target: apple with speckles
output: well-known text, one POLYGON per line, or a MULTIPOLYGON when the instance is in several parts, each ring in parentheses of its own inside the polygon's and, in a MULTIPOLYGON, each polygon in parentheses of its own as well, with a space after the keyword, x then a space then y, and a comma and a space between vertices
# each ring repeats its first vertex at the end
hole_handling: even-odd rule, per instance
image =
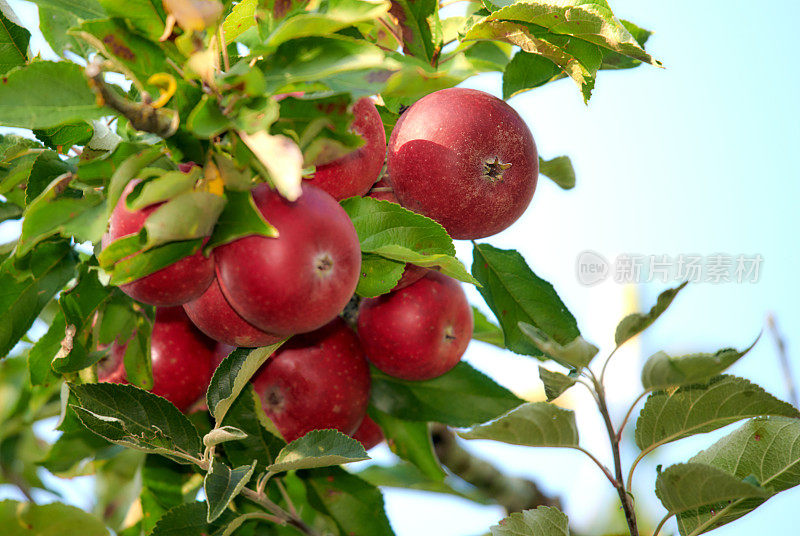
POLYGON ((352 108, 354 120, 351 126, 352 131, 364 138, 364 145, 342 157, 317 167, 309 183, 324 190, 338 200, 354 196, 361 196, 367 193, 372 185, 376 182, 383 167, 386 153, 386 133, 379 112, 371 99, 365 97, 356 101, 352 108))
MULTIPOLYGON (((214 261, 212 256, 205 257, 201 249, 197 252, 142 278, 120 286, 121 290, 136 300, 147 304, 159 306, 174 306, 186 303, 202 295, 214 279, 214 261)), ((103 249, 117 239, 138 233, 143 227, 148 216, 158 209, 163 203, 158 203, 136 210, 130 210, 126 205, 126 198, 140 180, 134 179, 127 184, 110 217, 108 229, 101 242, 103 249)))
POLYGON ((278 231, 279 237, 248 236, 216 248, 214 252, 219 283, 223 294, 234 310, 250 323, 265 332, 283 336, 312 331, 325 325, 340 313, 353 295, 360 275, 361 255, 359 240, 354 227, 346 212, 328 193, 308 184, 302 186, 302 195, 295 201, 288 201, 266 185, 261 185, 252 190, 253 201, 261 213, 278 231))
POLYGON ((363 300, 359 306, 358 333, 367 357, 372 364, 388 375, 407 380, 425 380, 437 377, 449 371, 459 362, 471 339, 473 327, 472 311, 465 294, 459 282, 438 272, 430 271, 422 279, 405 288, 380 296, 363 300))
POLYGON ((340 317, 314 332, 293 337, 269 358, 252 380, 266 413, 273 421, 286 440, 291 441, 300 437, 312 430, 333 428, 349 435, 355 432, 366 415, 371 383, 369 368, 358 338, 353 330, 340 317))
MULTIPOLYGON (((153 387, 150 391, 167 399, 182 411, 186 411, 195 402, 205 394, 215 368, 217 343, 203 334, 194 326, 181 307, 157 308, 151 339, 151 357, 153 377, 153 387)), ((124 362, 126 344, 114 342, 111 347, 109 357, 99 368, 99 378, 100 382, 127 383, 124 362)))
POLYGON ((464 88, 450 88, 434 92, 417 101, 401 115, 393 130, 389 141, 387 166, 389 181, 401 205, 438 221, 454 239, 474 239, 490 236, 507 228, 521 216, 531 201, 538 179, 538 152, 530 130, 516 111, 502 100, 482 91, 464 88))

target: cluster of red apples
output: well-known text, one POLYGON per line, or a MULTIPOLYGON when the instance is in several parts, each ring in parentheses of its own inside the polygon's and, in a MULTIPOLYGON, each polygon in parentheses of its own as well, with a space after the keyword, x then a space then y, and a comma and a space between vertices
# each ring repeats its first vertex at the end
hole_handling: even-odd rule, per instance
MULTIPOLYGON (((360 276, 361 252, 355 228, 338 201, 353 196, 369 196, 400 205, 438 221, 454 239, 474 239, 492 235, 511 225, 527 209, 538 179, 538 155, 531 133, 519 115, 505 102, 480 91, 456 88, 438 91, 419 100, 399 117, 387 146, 384 126, 374 103, 365 97, 355 102, 353 130, 365 140, 358 150, 317 168, 296 201, 288 201, 264 183, 250 191, 256 207, 278 231, 278 237, 247 236, 215 248, 208 257, 199 252, 120 288, 138 301, 157 306, 151 345, 154 391, 186 412, 204 395, 214 369, 233 347, 262 347, 287 339, 252 380, 266 411, 286 440, 293 440, 314 429, 335 428, 362 441, 368 449, 381 441, 381 431, 366 414, 370 388, 369 363, 390 376, 408 380, 427 380, 444 374, 458 363, 472 336, 472 312, 459 282, 436 271, 408 264, 399 282, 390 293, 360 301, 355 331, 340 315, 353 296, 360 276), (386 176, 380 177, 386 161, 386 176)), ((131 181, 114 210, 102 245, 139 231, 158 205, 130 211, 125 200, 137 182, 131 181)), ((114 344, 100 381, 125 382, 123 341, 114 344)))

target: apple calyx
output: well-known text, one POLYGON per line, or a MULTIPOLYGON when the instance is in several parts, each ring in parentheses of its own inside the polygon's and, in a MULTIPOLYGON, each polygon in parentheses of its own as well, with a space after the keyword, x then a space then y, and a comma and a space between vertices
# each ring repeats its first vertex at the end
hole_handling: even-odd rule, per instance
POLYGON ((509 162, 507 163, 502 162, 496 155, 493 160, 487 158, 484 162, 484 170, 483 177, 484 177, 493 182, 502 180, 503 174, 505 170, 509 169, 513 164, 509 162))

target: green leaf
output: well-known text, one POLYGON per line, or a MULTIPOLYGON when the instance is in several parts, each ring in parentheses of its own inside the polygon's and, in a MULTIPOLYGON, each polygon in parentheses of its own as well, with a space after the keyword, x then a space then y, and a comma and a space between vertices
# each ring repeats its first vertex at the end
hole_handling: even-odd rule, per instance
POLYGON ((497 326, 488 319, 480 310, 473 306, 472 308, 473 314, 473 339, 488 343, 500 348, 505 348, 504 337, 502 329, 497 326))
POLYGON ((80 17, 71 11, 52 7, 40 0, 33 0, 38 4, 39 18, 40 24, 39 28, 43 36, 55 53, 62 57, 69 51, 83 58, 87 58, 90 52, 89 46, 83 41, 68 33, 70 29, 80 25, 80 17))
POLYGON ((476 71, 481 72, 504 71, 511 60, 511 53, 513 48, 510 44, 497 41, 475 41, 460 45, 469 47, 464 51, 464 55, 476 71))
MULTIPOLYGON (((33 200, 43 193, 51 183, 55 179, 59 177, 65 178, 68 173, 74 173, 75 169, 71 164, 61 159, 58 154, 53 151, 44 151, 39 153, 31 168, 28 183, 25 189, 25 201, 26 205, 32 204, 33 200)), ((74 190, 67 190, 65 194, 74 194, 74 190)))
POLYGON ((559 447, 574 448, 578 446, 578 432, 575 420, 574 412, 546 402, 534 402, 523 404, 495 420, 488 423, 476 426, 465 432, 458 432, 461 437, 467 439, 489 439, 517 445, 545 447, 559 447))
POLYGON ((404 52, 424 60, 429 63, 435 64, 441 50, 443 42, 443 31, 438 12, 438 0, 397 0, 392 3, 392 14, 397 18, 401 28, 403 37, 404 52))
POLYGON ((23 65, 27 62, 27 54, 30 38, 30 33, 24 28, 19 25, 16 16, 8 5, 3 2, 0 6, 0 76, 14 68, 23 65))
POLYGON ((280 116, 271 126, 269 131, 273 134, 281 134, 292 138, 298 145, 303 153, 305 166, 317 166, 330 162, 346 155, 364 144, 363 138, 350 130, 353 119, 350 94, 339 94, 317 99, 286 97, 279 102, 280 116))
POLYGON ((256 372, 281 345, 283 341, 266 347, 256 348, 238 348, 223 360, 217 368, 211 380, 207 393, 207 403, 209 410, 218 423, 222 421, 235 400, 256 372))
POLYGON ((403 462, 390 466, 372 465, 363 470, 356 473, 359 477, 376 486, 398 488, 453 495, 481 504, 494 504, 494 502, 476 489, 468 489, 460 491, 451 486, 445 481, 435 480, 425 476, 417 467, 409 463, 403 462))
POLYGON ((635 437, 637 445, 642 451, 649 451, 663 444, 696 434, 709 432, 743 419, 760 416, 774 415, 800 418, 800 412, 791 405, 776 398, 748 380, 728 375, 714 377, 709 383, 685 386, 673 391, 658 391, 650 395, 640 413, 636 426, 635 437))
POLYGON ((577 371, 573 371, 568 375, 553 371, 548 370, 539 365, 539 376, 544 385, 547 402, 551 402, 559 397, 568 389, 574 385, 577 381, 577 371))
POLYGON ((184 496, 183 487, 194 474, 186 471, 184 466, 179 465, 163 457, 154 455, 147 455, 141 474, 142 527, 148 535, 167 511, 184 503, 184 496))
POLYGON ((197 501, 177 506, 164 513, 148 536, 208 536, 218 530, 222 531, 231 520, 232 516, 225 515, 210 524, 207 520, 207 503, 197 501))
POLYGON ((231 11, 226 17, 223 24, 223 30, 226 42, 232 42, 247 30, 256 25, 256 8, 258 4, 258 0, 243 0, 234 6, 231 11))
POLYGON ((83 536, 106 536, 110 533, 102 521, 78 508, 60 503, 55 503, 40 505, 9 500, 0 501, 0 524, 3 528, 3 536, 27 536, 66 535, 79 534, 83 536))
POLYGON ((705 353, 690 354, 678 357, 674 357, 660 351, 650 357, 645 363, 642 370, 642 383, 646 390, 663 389, 669 387, 701 383, 719 374, 732 365, 751 350, 758 341, 760 336, 749 347, 741 351, 731 348, 722 349, 713 354, 705 353))
POLYGON ((514 513, 500 521, 499 525, 491 526, 491 536, 569 536, 568 517, 554 507, 540 506, 535 509, 514 513))
POLYGON ((205 247, 205 251, 209 252, 216 247, 246 236, 257 235, 268 237, 276 237, 278 234, 276 229, 266 221, 256 206, 249 191, 225 190, 227 202, 217 220, 213 233, 205 247))
POLYGON ((57 476, 73 476, 69 474, 83 461, 91 457, 103 458, 109 447, 120 448, 110 444, 104 439, 85 429, 64 431, 50 448, 44 459, 38 462, 43 467, 57 476))
POLYGON ((197 431, 190 421, 173 405, 165 399, 131 385, 103 383, 97 384, 70 385, 70 390, 79 400, 81 406, 72 406, 78 417, 86 428, 112 442, 124 446, 148 452, 164 455, 180 463, 188 463, 185 456, 193 456, 199 458, 203 450, 202 441, 197 431))
POLYGON ((766 498, 770 496, 770 492, 758 486, 741 479, 713 466, 699 463, 685 463, 670 466, 657 475, 655 493, 669 513, 678 514, 706 507, 718 508, 728 502, 744 498, 766 498))
POLYGON ((669 306, 677 295, 689 282, 685 282, 677 287, 662 292, 659 296, 656 304, 652 307, 648 313, 637 313, 631 314, 622 319, 616 328, 615 337, 615 342, 618 347, 628 340, 648 328, 669 306))
MULTIPOLYGON (((800 420, 780 417, 753 419, 706 450, 693 457, 688 461, 714 466, 739 479, 758 485, 774 494, 800 484, 800 420)), ((682 535, 701 534, 730 522, 750 512, 766 500, 762 498, 738 499, 715 508, 702 508, 677 515, 678 527, 682 535)))
POLYGON ((61 341, 65 338, 66 328, 66 324, 63 313, 59 312, 52 321, 46 333, 39 338, 29 352, 28 359, 29 373, 31 384, 35 386, 39 385, 50 386, 60 378, 53 371, 51 367, 51 362, 61 348, 61 341))
POLYGON ((581 368, 587 366, 598 352, 598 348, 579 336, 574 339, 567 345, 563 346, 556 342, 541 330, 525 322, 519 321, 519 329, 545 354, 561 364, 570 368, 581 368))
MULTIPOLYGON (((603 50, 603 61, 600 69, 628 69, 638 67, 643 62, 609 50, 603 50)), ((641 47, 644 48, 646 43, 653 32, 644 29, 631 22, 621 19, 620 21, 631 34, 641 47)))
POLYGON ((358 441, 336 430, 312 430, 302 437, 287 444, 278 454, 274 463, 267 468, 272 473, 337 465, 370 459, 363 447, 358 441))
POLYGON ((145 221, 144 228, 147 234, 147 248, 152 247, 175 241, 188 240, 210 236, 218 218, 224 208, 225 200, 222 196, 203 191, 190 191, 178 195, 157 208, 145 221))
POLYGON ((204 95, 200 101, 188 116, 186 126, 189 130, 197 136, 204 139, 208 139, 221 134, 232 126, 231 122, 222 112, 219 105, 219 102, 208 95, 204 95))
POLYGON ((464 282, 477 283, 455 257, 455 250, 452 240, 441 225, 426 217, 412 212, 395 203, 378 200, 368 197, 351 197, 341 203, 353 222, 361 244, 362 252, 374 254, 397 262, 408 262, 424 267, 437 268, 444 274, 464 282))
POLYGON ((639 43, 623 24, 614 15, 605 0, 571 0, 563 1, 541 0, 491 0, 490 4, 492 13, 478 25, 486 22, 508 20, 530 23, 548 29, 551 33, 574 37, 584 41, 655 66, 661 66, 660 62, 654 59, 642 49, 639 43))
POLYGON ((520 254, 514 250, 501 250, 487 244, 476 244, 473 250, 472 273, 482 286, 478 290, 499 321, 504 332, 506 347, 517 353, 541 358, 545 355, 521 330, 519 326, 520 321, 533 325, 561 345, 566 345, 580 335, 575 318, 569 312, 551 284, 537 276, 528 266, 520 254))
POLYGON ((406 263, 395 261, 376 255, 367 253, 362 255, 361 270, 356 292, 360 297, 374 297, 387 293, 395 287, 401 278, 405 269, 406 263))
MULTIPOLYGON (((481 40, 496 40, 519 46, 522 52, 539 55, 544 59, 553 63, 579 86, 585 102, 588 102, 595 84, 595 75, 601 64, 602 55, 600 47, 596 45, 549 32, 537 26, 517 21, 493 20, 488 18, 473 25, 465 34, 464 41, 481 40)), ((525 85, 537 86, 555 79, 555 76, 542 80, 548 75, 546 63, 538 61, 533 65, 514 65, 505 91, 518 93, 527 89, 525 85), (527 67, 531 67, 533 71, 531 79, 523 79, 518 72, 527 67)), ((518 61, 529 63, 524 56, 518 61)))
POLYGON ((495 418, 524 402, 512 393, 466 363, 460 362, 450 371, 432 380, 418 381, 409 381, 393 378, 373 369, 372 378, 371 402, 378 409, 401 419, 416 421, 432 421, 459 427, 468 426, 495 418))
POLYGON ((550 179, 563 189, 568 190, 574 188, 576 181, 575 172, 573 166, 569 157, 565 156, 559 156, 547 161, 539 157, 539 169, 540 175, 544 175, 550 179))
POLYGON ((202 246, 202 239, 173 242, 156 247, 122 260, 113 265, 113 270, 106 270, 111 271, 112 275, 109 281, 110 285, 118 286, 126 284, 151 274, 197 252, 202 246))
POLYGON ((85 145, 92 137, 94 133, 94 129, 91 124, 84 121, 76 121, 45 129, 38 129, 33 131, 34 135, 48 147, 54 150, 65 149, 67 150, 74 145, 85 145))
POLYGON ((556 63, 544 56, 519 50, 503 70, 503 82, 502 86, 503 96, 506 100, 518 94, 535 88, 562 77, 563 72, 556 63))
MULTIPOLYGON (((151 74, 167 71, 166 53, 159 47, 150 41, 130 31, 126 25, 119 19, 88 20, 79 26, 79 35, 84 36, 85 33, 95 38, 83 37, 105 54, 127 67, 144 85, 151 74)), ((145 86, 150 90, 155 87, 149 84, 145 86)))
POLYGON ((37 61, 26 66, 15 69, 5 75, 5 82, 0 85, 0 125, 6 126, 37 129, 52 127, 71 121, 96 119, 108 113, 98 106, 94 94, 89 87, 81 66, 67 62, 57 62, 37 61))
POLYGON ((101 5, 95 0, 30 0, 34 3, 41 7, 53 8, 73 14, 78 18, 86 20, 105 17, 106 13, 101 5))
POLYGON ((164 30, 166 22, 166 15, 161 1, 157 0, 97 0, 108 16, 126 19, 134 29, 138 30, 153 41, 158 40, 164 30))
POLYGON ((336 521, 343 533, 352 536, 393 536, 394 534, 385 512, 383 498, 379 490, 358 477, 347 472, 339 467, 312 470, 303 476, 306 487, 309 501, 314 508, 326 513, 336 521))
POLYGON ((446 475, 434 452, 431 436, 427 422, 409 421, 396 418, 375 408, 371 408, 369 414, 380 427, 392 452, 402 459, 414 464, 428 480, 442 482, 446 475))
POLYGON ((11 257, 0 266, 0 317, 4 318, 0 325, 0 356, 5 356, 26 333, 42 310, 58 291, 73 277, 78 257, 67 242, 45 242, 20 261, 11 257), (15 260, 19 266, 13 265, 15 260))
POLYGON ((77 243, 86 242, 99 242, 108 224, 106 217, 106 206, 102 195, 92 189, 76 192, 77 196, 68 192, 61 193, 63 186, 61 179, 55 178, 40 195, 30 202, 25 211, 18 249, 19 254, 25 254, 43 240, 55 234, 59 234, 65 238, 74 238, 77 243))
POLYGON ((226 443, 225 448, 226 457, 235 465, 245 465, 253 460, 257 460, 257 472, 266 472, 266 467, 272 464, 277 454, 285 445, 276 427, 269 419, 262 408, 260 399, 251 385, 247 384, 226 415, 224 421, 226 425, 235 427, 247 434, 246 438, 236 441, 226 443))
POLYGON ((332 0, 321 5, 311 12, 301 12, 293 16, 286 17, 280 22, 263 42, 264 50, 273 49, 283 43, 302 37, 331 35, 340 30, 359 22, 373 20, 384 15, 389 11, 390 3, 385 0, 332 0))
POLYGON ((207 519, 209 523, 215 521, 224 511, 232 500, 237 496, 250 480, 255 469, 256 462, 254 460, 250 466, 241 466, 232 470, 223 462, 216 458, 212 458, 211 466, 204 480, 204 488, 208 506, 207 519))
POLYGON ((112 296, 111 289, 102 285, 95 270, 90 270, 87 265, 82 265, 80 272, 78 282, 74 287, 62 293, 59 302, 66 324, 72 328, 71 347, 62 349, 52 362, 53 369, 58 373, 77 372, 98 361, 103 354, 92 356, 92 332, 96 313, 112 296))
MULTIPOLYGON (((304 37, 287 42, 277 48, 270 60, 263 67, 267 93, 275 93, 284 86, 291 83, 314 82, 330 85, 331 79, 343 74, 363 72, 369 73, 373 69, 390 69, 396 67, 396 62, 388 59, 380 48, 365 41, 353 39, 333 34, 325 37, 304 37)), ((344 88, 333 86, 331 90, 343 92, 344 88)), ((258 54, 258 46, 251 51, 258 54)))
POLYGON ((0 223, 5 222, 3 221, 18 219, 22 216, 23 210, 21 207, 15 204, 4 201, 0 201, 0 223))

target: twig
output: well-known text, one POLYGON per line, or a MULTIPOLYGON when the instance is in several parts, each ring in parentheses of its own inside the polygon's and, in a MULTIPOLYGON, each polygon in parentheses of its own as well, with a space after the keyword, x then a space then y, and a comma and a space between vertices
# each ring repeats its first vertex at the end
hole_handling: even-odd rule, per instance
POLYGON ((471 454, 460 446, 453 431, 440 423, 432 426, 432 440, 436 454, 441 463, 457 476, 476 487, 506 509, 508 513, 535 508, 542 505, 561 507, 560 500, 556 497, 548 496, 532 481, 526 479, 513 477, 504 474, 488 462, 471 454))
POLYGON ((672 513, 667 513, 660 521, 655 530, 652 536, 657 536, 665 524, 673 515, 672 513))
POLYGON ((793 375, 784 338, 777 327, 774 314, 770 313, 767 317, 767 323, 776 345, 778 352, 779 359, 788 394, 789 402, 796 407, 800 407, 796 386, 793 375))
POLYGON ((609 439, 611 443, 615 472, 615 484, 625 515, 628 526, 631 536, 639 536, 634 508, 629 494, 624 484, 624 479, 622 469, 620 451, 620 441, 611 421, 610 415, 605 398, 605 391, 603 385, 595 379, 595 387, 598 397, 598 407, 605 423, 609 439))
POLYGON ((582 447, 579 446, 574 448, 587 455, 603 472, 613 486, 617 487, 617 481, 606 466, 601 462, 590 452, 582 447))
POLYGON ((620 347, 621 346, 616 346, 607 357, 605 361, 601 370, 600 379, 599 381, 601 385, 604 385, 604 378, 607 367, 610 362, 612 358, 620 347))
POLYGON ((104 72, 100 64, 93 62, 85 67, 85 72, 90 81, 90 85, 96 94, 100 105, 106 105, 115 110, 128 119, 133 127, 138 130, 153 133, 163 138, 169 137, 175 133, 179 125, 179 118, 176 112, 165 109, 156 108, 146 102, 138 103, 132 102, 117 94, 104 80, 104 72))
POLYGON ((649 394, 650 390, 646 390, 639 395, 631 405, 621 423, 618 429, 617 434, 617 442, 621 441, 622 435, 626 425, 629 419, 637 405, 647 394, 649 394))
POLYGON ((282 524, 286 524, 294 527, 307 536, 319 536, 318 532, 306 524, 299 516, 287 512, 267 498, 265 494, 260 494, 249 488, 244 488, 241 493, 242 496, 262 506, 273 514, 282 524))

